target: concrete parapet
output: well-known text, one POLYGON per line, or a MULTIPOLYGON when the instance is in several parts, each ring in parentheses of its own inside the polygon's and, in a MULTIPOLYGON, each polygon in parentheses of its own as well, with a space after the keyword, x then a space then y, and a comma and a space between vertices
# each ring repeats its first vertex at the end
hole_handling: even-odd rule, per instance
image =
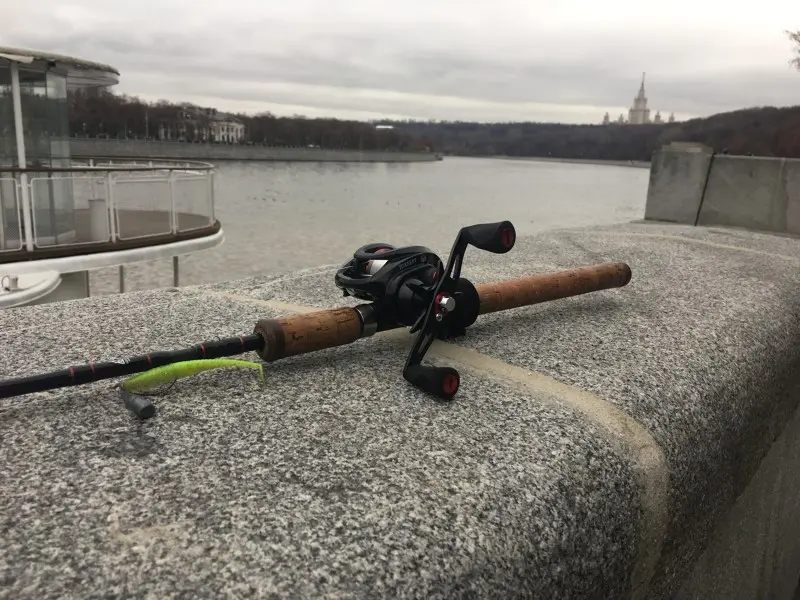
POLYGON ((645 212, 645 219, 685 224, 695 224, 703 195, 713 155, 711 148, 700 145, 676 145, 666 147, 655 153, 652 160, 645 212))
POLYGON ((135 140, 96 139, 90 138, 70 138, 71 156, 79 157, 127 158, 131 159, 156 158, 164 159, 258 161, 389 162, 425 162, 437 160, 437 154, 431 152, 369 151, 290 147, 277 147, 219 144, 204 144, 135 140))
MULTIPOLYGON (((219 371, 180 381, 164 398, 156 398, 158 416, 142 425, 124 410, 108 382, 0 401, 0 457, 2 473, 0 590, 14 598, 117 595, 172 596, 511 598, 787 598, 800 576, 798 481, 800 353, 800 240, 757 233, 663 224, 631 224, 560 231, 519 238, 515 250, 502 257, 469 249, 462 272, 476 284, 605 261, 626 261, 634 275, 627 287, 480 317, 461 340, 433 344, 430 361, 455 366, 463 373, 462 389, 451 404, 438 403, 406 384, 401 374, 410 339, 405 331, 385 333, 347 346, 269 364, 265 390, 250 373, 219 371)), ((0 311, 0 378, 249 332, 258 318, 350 303, 333 287, 333 268, 323 267, 292 275, 96 298, 0 311)))
POLYGON ((655 152, 652 162, 645 214, 645 220, 672 222, 682 224, 738 227, 767 232, 800 234, 800 159, 712 154, 708 148, 698 145, 672 145, 655 152))
POLYGON ((706 193, 697 224, 702 225, 727 225, 772 232, 800 233, 800 160, 793 159, 719 155, 715 159, 708 181, 706 193))

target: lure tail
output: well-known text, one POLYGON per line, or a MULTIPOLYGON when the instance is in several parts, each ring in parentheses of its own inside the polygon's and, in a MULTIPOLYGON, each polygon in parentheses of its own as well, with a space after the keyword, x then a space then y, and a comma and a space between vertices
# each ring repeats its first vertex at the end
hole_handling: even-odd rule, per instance
POLYGON ((160 386, 173 383, 179 379, 187 377, 206 371, 214 369, 236 367, 254 369, 259 370, 259 379, 263 384, 265 380, 263 365, 255 362, 233 359, 201 359, 199 360, 183 361, 155 368, 136 375, 124 381, 121 385, 122 390, 129 393, 139 393, 148 391, 160 386))

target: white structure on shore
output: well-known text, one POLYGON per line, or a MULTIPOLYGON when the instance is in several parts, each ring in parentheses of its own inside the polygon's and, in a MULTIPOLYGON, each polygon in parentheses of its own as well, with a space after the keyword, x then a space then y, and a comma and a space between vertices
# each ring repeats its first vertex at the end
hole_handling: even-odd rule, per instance
MULTIPOLYGON (((655 125, 663 122, 660 112, 656 112, 655 116, 651 121, 650 114, 651 112, 648 106, 648 100, 645 91, 645 73, 643 73, 640 87, 631 107, 628 112, 628 117, 627 121, 621 113, 616 122, 618 124, 630 124, 634 125, 654 123, 655 125)), ((603 124, 607 125, 611 123, 610 114, 606 113, 603 120, 603 124)), ((669 118, 668 122, 672 124, 675 120, 673 112, 669 118)))
POLYGON ((114 67, 78 58, 26 49, 0 47, 0 309, 24 305, 87 297, 91 295, 89 272, 99 268, 118 267, 120 293, 126 290, 125 266, 146 261, 172 258, 174 287, 179 285, 179 256, 218 246, 225 238, 214 208, 214 165, 193 161, 108 159, 104 156, 74 156, 69 127, 70 89, 108 88, 118 83, 120 74, 114 67))

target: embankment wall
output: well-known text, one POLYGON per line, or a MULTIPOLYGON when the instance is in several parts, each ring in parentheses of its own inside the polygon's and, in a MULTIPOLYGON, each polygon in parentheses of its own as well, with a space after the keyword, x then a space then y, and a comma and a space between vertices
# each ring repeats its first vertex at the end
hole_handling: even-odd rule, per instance
POLYGON ((257 146, 217 144, 201 144, 157 141, 72 138, 70 142, 71 155, 77 157, 182 159, 217 161, 227 160, 236 161, 372 162, 422 162, 437 161, 438 155, 432 152, 366 151, 338 149, 257 146))

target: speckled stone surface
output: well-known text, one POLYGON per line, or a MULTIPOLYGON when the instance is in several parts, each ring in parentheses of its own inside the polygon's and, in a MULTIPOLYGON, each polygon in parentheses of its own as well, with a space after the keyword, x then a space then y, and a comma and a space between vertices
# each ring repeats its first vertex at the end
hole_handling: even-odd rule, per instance
POLYGON ((626 224, 594 227, 586 230, 601 231, 623 234, 629 233, 659 236, 673 236, 718 244, 735 246, 740 249, 779 255, 799 261, 798 251, 799 237, 795 235, 752 231, 743 228, 727 227, 697 227, 667 224, 655 222, 642 221, 626 224))
MULTIPOLYGON (((462 273, 477 284, 607 261, 625 261, 632 267, 633 279, 627 287, 481 317, 457 343, 592 392, 613 403, 645 426, 664 450, 670 470, 670 523, 650 597, 669 597, 702 549, 702 542, 747 483, 800 396, 800 239, 736 230, 649 223, 631 224, 553 232, 521 238, 509 254, 497 256, 469 248, 462 273)), ((226 287, 233 293, 320 306, 344 304, 332 284, 333 268, 306 274, 291 286, 234 282, 226 287)))
MULTIPOLYGON (((590 422, 558 404, 467 372, 457 401, 442 406, 407 385, 401 375, 407 342, 388 336, 269 365, 265 389, 250 371, 215 371, 181 381, 156 402, 158 414, 142 424, 123 408, 107 382, 0 401, 0 597, 12 599, 85 598, 381 598, 613 598, 625 596, 633 563, 640 506, 628 456, 622 456, 590 422)), ((220 336, 250 332, 257 318, 278 315, 273 309, 190 290, 146 292, 0 311, 0 377, 23 375, 96 359, 118 358, 150 349, 169 349, 220 336)), ((297 301, 286 279, 273 278, 273 284, 297 301)))

